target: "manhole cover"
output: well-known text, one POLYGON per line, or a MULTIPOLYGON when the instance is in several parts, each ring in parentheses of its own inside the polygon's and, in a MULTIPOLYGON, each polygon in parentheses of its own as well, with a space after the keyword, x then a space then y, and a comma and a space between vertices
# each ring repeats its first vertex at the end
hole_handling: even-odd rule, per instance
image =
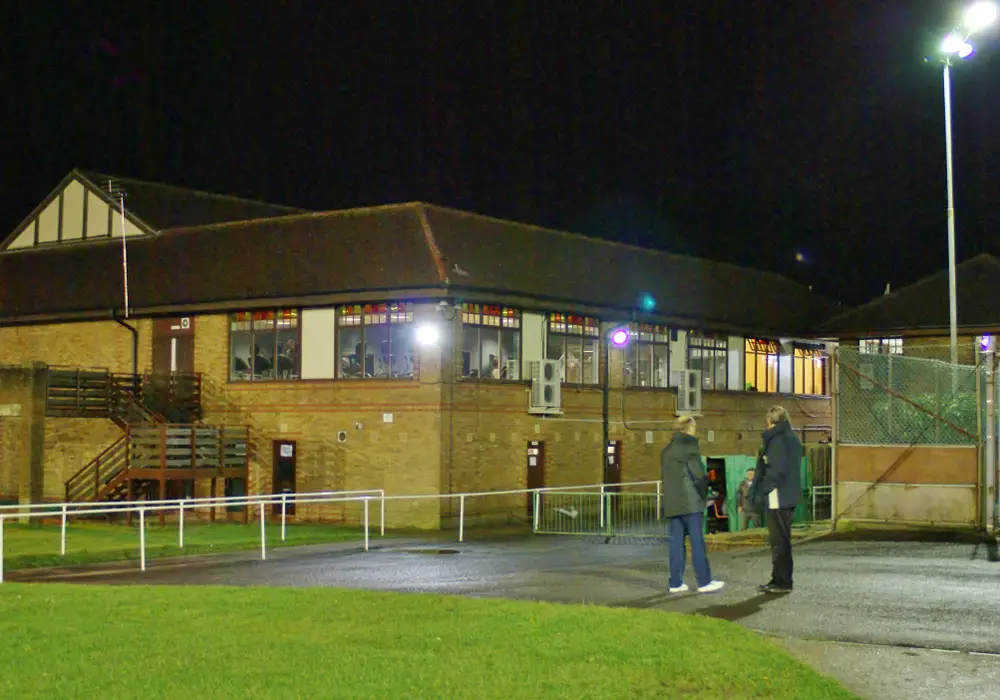
POLYGON ((403 551, 407 553, 431 555, 443 555, 458 554, 460 550, 450 549, 408 549, 403 551))

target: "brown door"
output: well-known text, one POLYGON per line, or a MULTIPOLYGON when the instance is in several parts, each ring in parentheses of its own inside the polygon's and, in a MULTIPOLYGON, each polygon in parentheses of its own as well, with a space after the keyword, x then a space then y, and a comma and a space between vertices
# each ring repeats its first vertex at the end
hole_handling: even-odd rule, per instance
MULTIPOLYGON (((529 441, 527 448, 527 489, 539 489, 545 487, 544 452, 544 442, 540 441, 529 441)), ((527 497, 527 512, 529 517, 533 515, 534 509, 534 494, 528 492, 527 497)))
MULTIPOLYGON (((297 446, 295 441, 287 441, 275 440, 273 444, 273 459, 272 492, 276 494, 286 493, 293 494, 296 490, 296 468, 297 446)), ((286 513, 290 515, 295 513, 294 504, 289 502, 286 506, 286 513)), ((280 502, 273 505, 272 513, 280 516, 281 506, 280 502)))
POLYGON ((194 373, 194 317, 180 317, 167 319, 155 319, 153 327, 153 373, 160 375, 178 372, 183 373, 194 373))
POLYGON ((621 483, 622 477, 621 452, 622 445, 620 440, 610 440, 607 445, 604 478, 604 483, 608 485, 612 485, 616 486, 621 483))

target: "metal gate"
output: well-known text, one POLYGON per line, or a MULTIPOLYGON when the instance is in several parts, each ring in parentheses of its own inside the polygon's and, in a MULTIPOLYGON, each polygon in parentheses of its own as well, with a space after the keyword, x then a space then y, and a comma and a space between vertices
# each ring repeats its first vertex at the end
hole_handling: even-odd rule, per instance
POLYGON ((657 481, 654 489, 653 483, 645 485, 641 491, 625 490, 616 485, 583 490, 540 489, 534 492, 535 504, 533 522, 533 531, 540 534, 601 535, 609 536, 618 535, 664 537, 665 531, 660 518, 661 490, 657 481))

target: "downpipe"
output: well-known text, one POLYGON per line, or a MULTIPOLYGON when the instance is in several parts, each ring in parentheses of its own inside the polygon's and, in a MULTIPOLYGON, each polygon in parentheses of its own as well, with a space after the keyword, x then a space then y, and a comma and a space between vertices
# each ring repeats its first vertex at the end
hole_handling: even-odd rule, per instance
POLYGON ((133 341, 132 346, 132 387, 134 395, 138 390, 138 349, 139 339, 138 330, 133 326, 123 321, 114 314, 112 314, 113 320, 118 324, 131 332, 133 341))

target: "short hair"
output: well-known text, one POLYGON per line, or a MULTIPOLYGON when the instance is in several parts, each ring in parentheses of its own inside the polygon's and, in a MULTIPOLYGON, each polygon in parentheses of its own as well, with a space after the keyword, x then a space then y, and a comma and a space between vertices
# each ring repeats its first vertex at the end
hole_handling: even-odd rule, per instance
POLYGON ((696 420, 691 416, 681 416, 676 419, 674 425, 676 432, 688 432, 689 426, 692 427, 696 426, 696 420))
POLYGON ((767 413, 767 417, 771 422, 776 424, 781 423, 791 423, 788 411, 784 407, 778 406, 772 406, 767 413))

